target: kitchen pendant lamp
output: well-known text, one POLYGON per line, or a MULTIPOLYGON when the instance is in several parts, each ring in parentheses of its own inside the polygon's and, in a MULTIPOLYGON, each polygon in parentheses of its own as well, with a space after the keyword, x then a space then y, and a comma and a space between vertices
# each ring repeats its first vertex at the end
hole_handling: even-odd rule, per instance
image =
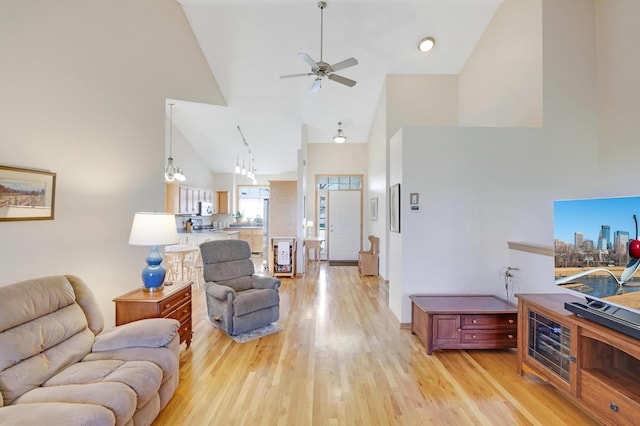
POLYGON ((170 110, 170 123, 169 138, 170 150, 165 171, 165 181, 170 182, 177 181, 182 182, 186 180, 186 176, 182 172, 182 171, 173 164, 174 159, 172 153, 172 141, 173 125, 172 114, 174 103, 169 104, 170 110))
POLYGON ((236 174, 240 174, 250 179, 255 183, 255 159, 253 156, 251 149, 244 136, 240 127, 241 126, 237 126, 237 129, 240 135, 243 144, 247 151, 247 156, 248 168, 245 164, 245 154, 243 150, 242 155, 242 168, 240 168, 238 149, 237 154, 235 172, 236 174))
POLYGON ((342 129, 341 128, 342 122, 338 122, 338 130, 337 134, 333 137, 334 142, 336 143, 340 143, 340 144, 345 142, 347 138, 346 137, 344 134, 342 129))

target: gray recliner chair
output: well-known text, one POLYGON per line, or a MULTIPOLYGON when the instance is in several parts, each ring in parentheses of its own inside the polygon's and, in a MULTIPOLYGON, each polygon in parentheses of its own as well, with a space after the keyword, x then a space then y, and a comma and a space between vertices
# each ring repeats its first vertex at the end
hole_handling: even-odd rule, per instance
POLYGON ((278 289, 282 283, 279 279, 267 276, 254 275, 254 265, 251 259, 251 250, 248 242, 241 240, 217 240, 206 242, 200 245, 203 267, 204 285, 209 319, 228 335, 236 335, 268 325, 278 320, 279 316, 279 294, 278 289))

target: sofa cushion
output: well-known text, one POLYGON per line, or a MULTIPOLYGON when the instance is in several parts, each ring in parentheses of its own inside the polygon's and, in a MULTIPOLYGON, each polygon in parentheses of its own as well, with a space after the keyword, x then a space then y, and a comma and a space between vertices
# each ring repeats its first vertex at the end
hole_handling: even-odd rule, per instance
POLYGON ((158 391, 162 382, 163 375, 161 369, 153 363, 148 361, 97 360, 80 362, 70 366, 44 383, 42 387, 103 382, 115 382, 124 383, 135 391, 137 395, 137 408, 145 405, 158 391))
POLYGON ((247 314, 266 308, 279 305, 279 295, 277 291, 272 289, 253 289, 237 293, 234 302, 234 316, 241 316, 247 314))
POLYGON ((179 335, 176 335, 172 341, 166 348, 132 347, 109 351, 92 352, 85 357, 82 361, 109 360, 135 361, 144 360, 152 362, 162 370, 163 376, 163 383, 172 375, 178 371, 179 367, 179 335))
POLYGON ((126 425, 132 417, 136 409, 137 396, 133 389, 122 383, 108 382, 97 382, 99 383, 76 384, 56 386, 40 387, 34 389, 24 394, 14 402, 18 405, 25 404, 51 402, 58 402, 92 404, 101 405, 113 412, 116 418, 116 425, 126 425))
POLYGON ((67 426, 100 426, 115 425, 115 415, 108 409, 102 406, 93 404, 57 403, 46 402, 42 403, 23 404, 4 407, 0 411, 0 425, 25 426, 51 426, 54 422, 53 415, 55 418, 55 423, 67 426))
MULTIPOLYGON (((5 405, 13 404, 15 398, 32 389, 36 388, 58 372, 82 359, 90 348, 94 338, 93 333, 86 327, 82 332, 78 333, 54 346, 19 362, 15 363, 10 367, 0 371, 0 391, 3 395, 5 405)), ((5 349, 22 346, 18 344, 11 346, 4 346, 6 342, 1 342, 3 354, 5 349)))
POLYGON ((1 294, 0 301, 0 332, 43 316, 62 308, 75 303, 75 296, 72 285, 62 276, 40 278, 21 282, 6 286, 0 287, 1 294))

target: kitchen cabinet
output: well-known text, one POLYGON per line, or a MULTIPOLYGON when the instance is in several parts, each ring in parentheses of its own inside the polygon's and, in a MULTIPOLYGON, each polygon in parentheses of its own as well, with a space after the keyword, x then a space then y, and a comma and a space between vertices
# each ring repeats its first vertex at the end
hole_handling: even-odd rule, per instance
POLYGON ((216 191, 216 199, 214 203, 214 211, 219 214, 230 214, 230 196, 229 198, 230 192, 228 191, 216 191))
POLYGON ((199 188, 183 185, 167 183, 165 186, 165 211, 171 213, 181 215, 194 215, 199 213, 199 202, 213 202, 213 191, 205 188, 199 188))
POLYGON ((262 253, 264 244, 263 243, 263 228, 250 228, 234 227, 236 228, 229 228, 238 231, 238 239, 240 239, 248 242, 251 248, 251 253, 262 253))

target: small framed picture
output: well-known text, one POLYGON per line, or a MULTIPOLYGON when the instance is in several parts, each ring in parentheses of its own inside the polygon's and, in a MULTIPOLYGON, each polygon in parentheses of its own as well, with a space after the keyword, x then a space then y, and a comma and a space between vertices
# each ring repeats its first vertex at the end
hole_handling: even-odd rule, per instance
POLYGON ((389 215, 390 231, 393 232, 400 233, 400 184, 395 184, 389 188, 389 215))
POLYGON ((0 166, 0 221, 41 220, 52 220, 54 216, 56 174, 44 171, 5 166, 0 166))
POLYGON ((379 220, 378 219, 378 199, 376 196, 375 198, 371 198, 370 203, 370 220, 375 221, 379 220))

